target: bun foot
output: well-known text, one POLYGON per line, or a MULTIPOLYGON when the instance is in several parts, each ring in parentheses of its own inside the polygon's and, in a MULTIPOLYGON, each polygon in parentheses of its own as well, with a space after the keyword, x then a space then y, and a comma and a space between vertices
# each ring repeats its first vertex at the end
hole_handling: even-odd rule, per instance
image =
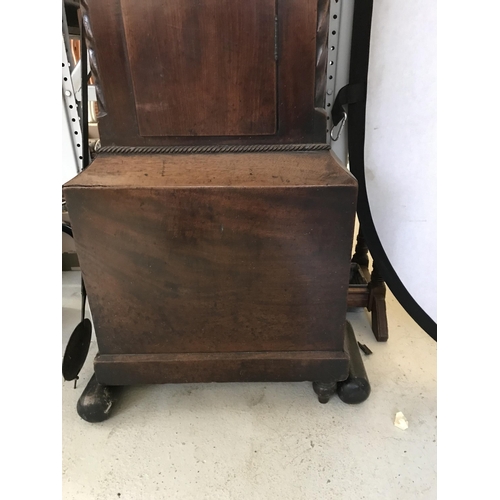
POLYGON ((77 411, 80 417, 86 421, 91 423, 95 423, 105 421, 110 417, 112 408, 116 400, 118 387, 102 385, 97 380, 95 374, 93 374, 77 403, 77 411))

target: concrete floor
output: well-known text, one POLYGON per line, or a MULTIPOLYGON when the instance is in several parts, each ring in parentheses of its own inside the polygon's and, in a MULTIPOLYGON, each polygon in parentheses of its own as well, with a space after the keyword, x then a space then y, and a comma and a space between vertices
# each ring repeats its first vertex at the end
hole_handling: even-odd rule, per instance
MULTIPOLYGON (((76 391, 70 381, 62 384, 63 407, 63 496, 64 500, 103 499, 138 500, 188 499, 287 500, 363 499, 400 500, 436 498, 436 344, 413 321, 388 291, 389 342, 378 344, 371 333, 368 313, 363 308, 347 313, 358 339, 369 346, 374 355, 363 356, 373 392, 367 401, 357 406, 345 405, 336 396, 326 405, 319 404, 310 383, 276 383, 166 385, 127 388, 115 408, 113 416, 102 424, 88 424, 76 414, 76 403, 92 372, 92 360, 97 350, 94 339, 76 391), (403 432, 392 424, 397 411, 402 411, 409 420, 409 428, 403 432)), ((63 348, 80 317, 79 272, 64 272, 63 277, 63 348)))

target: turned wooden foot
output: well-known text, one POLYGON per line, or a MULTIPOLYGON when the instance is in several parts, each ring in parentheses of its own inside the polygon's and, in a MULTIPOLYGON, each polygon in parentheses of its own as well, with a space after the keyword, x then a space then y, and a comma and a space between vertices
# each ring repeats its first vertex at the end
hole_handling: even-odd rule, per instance
POLYGON ((319 403, 325 404, 329 401, 331 397, 335 394, 337 386, 337 382, 321 383, 323 382, 313 382, 313 389, 318 396, 319 403))
POLYGON ((368 267, 369 263, 368 252, 368 248, 365 242, 361 229, 360 229, 357 236, 356 244, 355 248, 355 252, 350 262, 356 263, 362 267, 368 267))
POLYGON ((366 400, 371 392, 371 388, 352 327, 347 321, 346 346, 350 357, 349 370, 349 375, 346 380, 338 383, 338 393, 339 397, 344 403, 353 404, 358 404, 366 400))
POLYGON ((95 374, 93 374, 77 403, 77 411, 80 417, 88 422, 94 423, 104 421, 110 417, 112 408, 115 402, 119 387, 102 385, 97 380, 95 374))

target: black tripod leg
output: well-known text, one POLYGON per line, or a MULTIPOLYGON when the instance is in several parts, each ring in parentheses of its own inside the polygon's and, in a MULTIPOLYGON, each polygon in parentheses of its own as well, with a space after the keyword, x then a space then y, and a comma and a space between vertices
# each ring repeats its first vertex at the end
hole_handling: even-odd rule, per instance
POLYGON ((349 370, 349 375, 346 380, 338 383, 337 390, 339 397, 344 403, 353 404, 357 404, 366 400, 371 392, 371 388, 352 327, 348 321, 346 324, 346 347, 348 351, 350 359, 349 370))

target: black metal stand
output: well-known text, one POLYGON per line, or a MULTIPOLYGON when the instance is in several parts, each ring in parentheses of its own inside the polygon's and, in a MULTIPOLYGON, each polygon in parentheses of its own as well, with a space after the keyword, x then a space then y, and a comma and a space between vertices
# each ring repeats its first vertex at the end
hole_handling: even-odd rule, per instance
POLYGON ((100 384, 97 380, 95 374, 93 374, 77 403, 77 411, 80 417, 88 422, 93 423, 101 422, 110 418, 112 407, 116 401, 116 397, 120 387, 118 386, 108 386, 100 384))
POLYGON ((366 400, 370 394, 371 388, 355 336, 352 326, 347 321, 346 344, 350 359, 349 370, 349 377, 344 381, 338 383, 338 394, 340 398, 344 403, 353 404, 358 404, 366 400))
POLYGON ((344 381, 327 383, 317 382, 313 382, 313 390, 318 396, 319 403, 326 404, 337 391, 340 399, 345 403, 350 404, 358 404, 366 400, 371 392, 371 388, 355 336, 353 329, 349 322, 346 322, 346 340, 345 344, 350 360, 348 378, 344 381))

